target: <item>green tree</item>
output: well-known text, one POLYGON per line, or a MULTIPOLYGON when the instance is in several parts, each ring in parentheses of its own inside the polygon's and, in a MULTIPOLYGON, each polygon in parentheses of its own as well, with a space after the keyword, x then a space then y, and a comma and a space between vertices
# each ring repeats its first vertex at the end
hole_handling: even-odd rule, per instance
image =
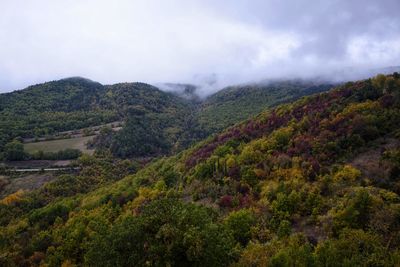
POLYGON ((4 149, 5 158, 8 160, 24 160, 24 159, 26 155, 24 151, 24 147, 22 143, 20 141, 16 140, 13 141, 5 145, 5 151, 4 149))
POLYGON ((307 240, 302 234, 296 234, 289 237, 287 241, 281 243, 281 247, 276 254, 272 256, 268 265, 269 266, 277 267, 286 266, 299 266, 310 267, 315 266, 315 258, 313 254, 313 250, 311 244, 307 240))
POLYGON ((215 223, 216 214, 209 209, 192 204, 187 204, 175 199, 162 199, 153 202, 144 208, 140 216, 127 216, 115 224, 106 235, 98 235, 91 244, 85 257, 86 263, 90 266, 208 266, 225 266, 231 263, 234 244, 233 238, 225 228, 215 223))
POLYGON ((155 118, 149 116, 143 109, 131 109, 129 117, 124 128, 116 134, 116 135, 111 146, 111 150, 114 155, 124 158, 136 156, 142 156, 162 154, 168 151, 169 146, 164 135, 163 137, 163 132, 160 128, 161 123, 155 118))
POLYGON ((256 221, 253 212, 247 209, 240 209, 242 210, 232 212, 225 218, 224 222, 228 229, 232 232, 234 237, 236 241, 240 243, 241 245, 246 246, 249 241, 251 237, 251 227, 255 225, 256 221))
POLYGON ((382 74, 378 74, 377 76, 372 79, 372 83, 377 89, 381 89, 381 91, 384 87, 386 79, 386 76, 382 74))
POLYGON ((319 245, 316 250, 317 265, 330 267, 339 266, 390 266, 384 264, 387 254, 385 250, 385 247, 378 236, 371 233, 367 233, 362 230, 351 230, 347 229, 342 233, 338 239, 328 240, 319 245))
POLYGON ((373 207, 374 202, 372 197, 367 190, 362 189, 357 192, 354 197, 351 198, 346 205, 346 208, 340 211, 337 215, 334 220, 335 230, 336 232, 343 228, 347 227, 356 228, 366 228, 368 224, 371 215, 371 211, 373 207))

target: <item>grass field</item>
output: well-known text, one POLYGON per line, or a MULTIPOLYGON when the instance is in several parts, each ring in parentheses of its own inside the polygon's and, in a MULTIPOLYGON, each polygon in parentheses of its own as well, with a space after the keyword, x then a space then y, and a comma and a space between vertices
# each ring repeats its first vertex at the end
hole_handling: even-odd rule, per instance
POLYGON ((86 143, 90 140, 94 138, 94 136, 84 136, 86 137, 81 137, 66 139, 54 140, 37 142, 29 143, 24 144, 24 148, 26 152, 31 153, 41 150, 44 152, 55 152, 69 148, 82 150, 81 151, 84 153, 92 154, 94 150, 88 150, 86 147, 86 143))

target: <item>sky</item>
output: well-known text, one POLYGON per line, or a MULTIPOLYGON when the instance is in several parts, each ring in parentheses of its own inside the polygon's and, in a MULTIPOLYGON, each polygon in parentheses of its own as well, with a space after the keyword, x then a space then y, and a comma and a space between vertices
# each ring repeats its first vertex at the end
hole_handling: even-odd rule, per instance
POLYGON ((0 0, 0 93, 24 88, 29 85, 74 76, 81 76, 106 84, 138 81, 152 83, 169 82, 207 84, 215 88, 234 84, 274 78, 329 76, 333 74, 400 65, 400 0, 212 0, 0 0))

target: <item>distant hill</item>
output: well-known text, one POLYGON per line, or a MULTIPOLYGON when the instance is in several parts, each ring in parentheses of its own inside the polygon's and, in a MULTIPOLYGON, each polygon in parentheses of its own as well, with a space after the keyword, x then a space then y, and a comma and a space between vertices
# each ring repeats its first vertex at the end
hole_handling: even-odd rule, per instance
POLYGON ((327 82, 323 83, 304 80, 283 80, 281 81, 267 81, 263 83, 234 86, 227 87, 214 94, 207 97, 202 104, 198 115, 199 123, 206 129, 213 133, 221 130, 238 122, 253 116, 268 108, 274 107, 279 104, 289 102, 297 99, 303 96, 326 91, 335 86, 327 82))
MULTIPOLYGON (((190 109, 189 103, 185 100, 170 93, 164 92, 153 86, 142 83, 125 83, 106 86, 83 78, 70 78, 61 80, 35 85, 22 90, 4 94, 0 94, 0 151, 6 142, 16 137, 30 138, 51 135, 61 131, 65 131, 94 126, 121 120, 126 121, 130 118, 132 113, 139 112, 143 118, 153 122, 161 120, 163 122, 158 124, 157 133, 163 136, 165 140, 176 140, 181 131, 190 109)), ((119 147, 115 146, 116 154, 123 154, 119 147)), ((124 136, 129 129, 123 129, 119 135, 124 136)), ((150 134, 153 130, 144 124, 150 134)))
POLYGON ((81 77, 75 77, 31 86, 26 89, 0 95, 0 150, 8 142, 17 137, 26 138, 50 137, 59 132, 79 129, 119 121, 126 121, 125 126, 117 133, 108 133, 95 139, 91 145, 111 150, 114 155, 122 157, 147 156, 172 153, 186 148, 195 142, 262 111, 278 104, 294 100, 306 95, 327 90, 333 86, 329 84, 318 84, 301 80, 277 81, 266 84, 253 84, 228 87, 204 99, 197 95, 197 87, 189 84, 168 84, 160 85, 161 90, 151 85, 142 83, 125 83, 110 85, 104 85, 81 77))

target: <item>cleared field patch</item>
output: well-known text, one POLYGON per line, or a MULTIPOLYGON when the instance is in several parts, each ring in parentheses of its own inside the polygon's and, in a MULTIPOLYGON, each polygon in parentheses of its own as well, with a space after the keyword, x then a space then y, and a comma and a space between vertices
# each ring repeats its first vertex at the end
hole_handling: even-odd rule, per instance
POLYGON ((94 138, 94 136, 85 136, 83 137, 79 137, 67 139, 52 140, 46 141, 27 143, 24 144, 24 148, 26 152, 30 153, 34 153, 35 151, 52 152, 57 152, 61 150, 68 149, 68 148, 81 150, 83 153, 92 154, 95 150, 90 150, 86 148, 86 143, 94 138))

